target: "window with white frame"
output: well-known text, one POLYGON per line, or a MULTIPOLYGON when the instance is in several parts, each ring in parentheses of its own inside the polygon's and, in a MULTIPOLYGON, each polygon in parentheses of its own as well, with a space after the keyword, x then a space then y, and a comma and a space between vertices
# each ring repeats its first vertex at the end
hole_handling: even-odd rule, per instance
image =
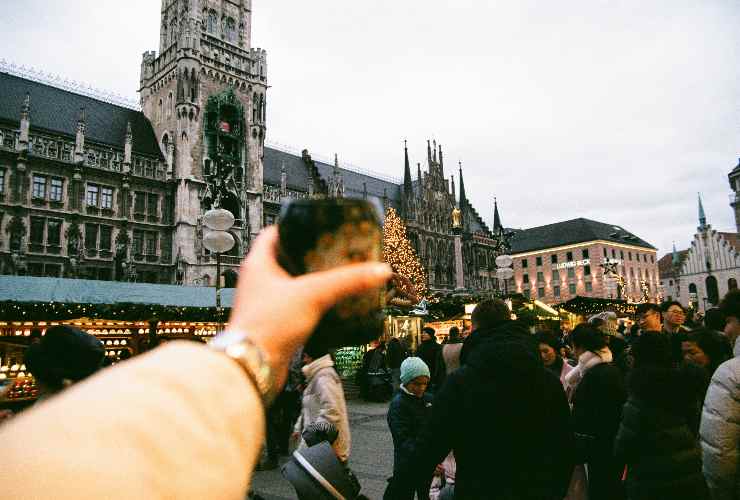
POLYGON ((45 176, 34 174, 32 180, 32 198, 36 199, 46 200, 46 195, 47 177, 45 176))

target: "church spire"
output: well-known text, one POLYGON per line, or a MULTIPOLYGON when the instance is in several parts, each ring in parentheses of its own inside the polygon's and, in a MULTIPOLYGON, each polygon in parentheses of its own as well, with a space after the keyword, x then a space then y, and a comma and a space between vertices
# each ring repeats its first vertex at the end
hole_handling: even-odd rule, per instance
POLYGON ((494 215, 493 228, 494 232, 497 232, 504 229, 501 223, 501 219, 499 213, 497 205, 497 200, 494 196, 494 215))
POLYGON ((699 227, 703 229, 706 225, 706 217, 700 193, 698 193, 698 205, 699 223, 699 227))
POLYGON ((441 177, 444 178, 444 170, 443 155, 441 143, 438 147, 439 151, 439 169, 441 173, 441 177))
POLYGON ((459 207, 462 212, 464 207, 467 203, 467 199, 466 197, 463 177, 461 160, 459 163, 459 207))
POLYGON ((428 165, 429 167, 432 163, 432 157, 430 140, 427 140, 428 159, 428 165))
POLYGON ((411 176, 410 165, 408 153, 407 142, 408 141, 404 140, 404 153, 405 157, 404 174, 404 184, 403 182, 404 196, 410 199, 413 193, 412 179, 411 176))
POLYGON ((674 267, 679 265, 679 258, 678 253, 676 249, 675 241, 673 242, 672 255, 672 264, 674 267))

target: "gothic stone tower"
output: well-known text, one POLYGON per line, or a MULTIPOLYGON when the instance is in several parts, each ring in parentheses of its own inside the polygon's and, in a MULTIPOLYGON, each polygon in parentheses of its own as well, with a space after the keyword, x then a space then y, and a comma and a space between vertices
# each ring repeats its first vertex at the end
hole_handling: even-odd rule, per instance
POLYGON ((235 267, 262 225, 263 164, 266 114, 266 51, 251 47, 252 0, 162 0, 159 56, 153 51, 144 53, 141 69, 140 90, 142 110, 152 123, 173 179, 177 183, 175 211, 175 246, 178 282, 212 284, 215 271, 214 260, 202 246, 202 214, 210 208, 225 208, 233 213, 237 221, 232 232, 238 244, 224 262, 235 267))

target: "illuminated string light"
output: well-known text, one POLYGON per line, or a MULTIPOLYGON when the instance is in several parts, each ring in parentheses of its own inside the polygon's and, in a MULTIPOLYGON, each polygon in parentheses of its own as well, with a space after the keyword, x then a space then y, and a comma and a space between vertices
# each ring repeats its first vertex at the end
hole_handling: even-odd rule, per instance
POLYGON ((394 208, 387 209, 384 225, 383 254, 384 259, 396 273, 408 279, 412 284, 416 293, 419 297, 425 297, 427 292, 427 274, 416 253, 407 237, 406 228, 394 208))

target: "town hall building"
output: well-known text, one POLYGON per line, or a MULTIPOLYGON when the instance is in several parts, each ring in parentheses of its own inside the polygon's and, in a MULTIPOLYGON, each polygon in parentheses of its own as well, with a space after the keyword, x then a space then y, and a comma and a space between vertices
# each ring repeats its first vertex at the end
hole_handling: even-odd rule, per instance
POLYGON ((457 205, 462 212, 464 287, 471 290, 490 290, 496 287, 494 257, 507 250, 506 234, 494 205, 494 227, 489 229, 466 195, 461 166, 456 189, 454 177, 445 172, 442 146, 428 141, 426 161, 412 169, 408 150, 404 147, 403 179, 390 179, 344 167, 337 160, 325 162, 313 158, 307 149, 297 153, 266 145, 268 93, 267 51, 251 46, 252 0, 162 0, 159 50, 144 52, 140 72, 140 104, 132 106, 7 65, 0 65, 0 228, 0 273, 7 274, 212 286, 216 279, 215 257, 204 246, 203 214, 211 208, 224 208, 234 213, 234 249, 222 258, 222 285, 233 287, 241 260, 261 228, 276 222, 281 204, 292 198, 331 197, 367 198, 383 208, 394 207, 407 223, 409 238, 427 269, 431 290, 453 290, 456 282, 451 213, 457 205))

